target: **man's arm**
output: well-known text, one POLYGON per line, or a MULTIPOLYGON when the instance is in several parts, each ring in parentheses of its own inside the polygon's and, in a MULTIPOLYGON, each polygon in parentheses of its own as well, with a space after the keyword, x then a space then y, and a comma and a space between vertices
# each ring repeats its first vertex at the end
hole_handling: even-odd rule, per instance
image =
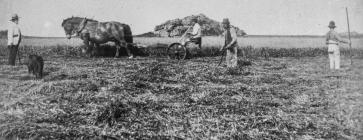
POLYGON ((201 33, 201 27, 196 24, 196 25, 193 26, 192 34, 191 32, 192 38, 193 38, 199 34, 200 31, 201 33))
POLYGON ((195 26, 189 26, 187 30, 186 29, 185 34, 189 35, 187 36, 193 35, 194 27, 195 26))
POLYGON ((326 35, 326 44, 330 43, 329 42, 329 31, 326 35))
POLYGON ((202 28, 200 27, 197 33, 198 35, 199 33, 201 37, 202 35, 202 28))
POLYGON ((351 43, 349 41, 340 37, 338 33, 335 32, 334 35, 336 39, 340 42, 344 43, 348 43, 346 44, 351 43))
POLYGON ((232 39, 232 40, 226 47, 226 49, 231 48, 229 47, 233 47, 231 46, 237 42, 237 35, 236 30, 232 27, 231 26, 230 31, 232 39))
POLYGON ((18 44, 20 44, 22 40, 22 36, 20 28, 19 29, 19 39, 18 44))
POLYGON ((13 30, 11 25, 9 25, 8 28, 8 34, 7 32, 8 40, 8 45, 13 45, 13 30))
POLYGON ((201 33, 201 28, 197 28, 199 29, 194 33, 192 35, 193 38, 197 36, 199 33, 200 31, 201 33))

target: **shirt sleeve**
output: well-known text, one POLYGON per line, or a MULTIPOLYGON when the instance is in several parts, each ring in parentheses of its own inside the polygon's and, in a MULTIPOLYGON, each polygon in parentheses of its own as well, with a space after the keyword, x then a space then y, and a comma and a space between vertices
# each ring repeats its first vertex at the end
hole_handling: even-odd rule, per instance
POLYGON ((343 41, 341 37, 336 33, 334 35, 337 40, 341 42, 343 41))
POLYGON ((13 43, 13 29, 11 24, 9 24, 8 29, 8 34, 7 32, 8 40, 8 45, 14 44, 13 43))
POLYGON ((230 30, 231 36, 233 39, 237 39, 237 34, 236 30, 232 27, 230 30))
POLYGON ((232 27, 228 30, 230 30, 230 35, 231 33, 232 40, 229 45, 232 45, 236 43, 237 41, 237 35, 236 30, 232 27))
POLYGON ((200 25, 199 24, 199 28, 197 33, 201 36, 202 34, 202 29, 200 25))
POLYGON ((340 36, 337 32, 333 32, 333 34, 335 39, 336 37, 337 41, 346 43, 348 41, 346 41, 340 37, 340 36))
POLYGON ((326 35, 326 41, 330 40, 329 39, 329 31, 326 35))
POLYGON ((193 27, 193 32, 192 33, 193 35, 197 35, 198 33, 199 28, 197 24, 196 23, 193 27))

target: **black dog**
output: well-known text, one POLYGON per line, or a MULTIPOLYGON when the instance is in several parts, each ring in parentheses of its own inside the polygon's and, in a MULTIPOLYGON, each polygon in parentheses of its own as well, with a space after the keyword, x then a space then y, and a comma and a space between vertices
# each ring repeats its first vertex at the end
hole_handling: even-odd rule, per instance
POLYGON ((28 72, 29 74, 32 73, 37 77, 35 78, 42 78, 43 74, 43 70, 44 62, 42 57, 37 55, 29 55, 26 61, 27 66, 28 68, 28 72))

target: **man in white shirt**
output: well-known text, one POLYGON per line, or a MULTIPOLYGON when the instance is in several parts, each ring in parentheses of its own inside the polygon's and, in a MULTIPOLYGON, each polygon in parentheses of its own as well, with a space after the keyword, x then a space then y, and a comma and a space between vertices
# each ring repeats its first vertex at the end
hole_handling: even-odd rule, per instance
POLYGON ((18 53, 19 43, 20 45, 21 39, 21 35, 20 28, 18 26, 19 18, 17 14, 13 14, 9 23, 8 30, 8 43, 9 55, 8 64, 14 66, 15 64, 16 56, 18 53))
POLYGON ((339 44, 340 42, 350 44, 351 42, 347 40, 341 38, 338 33, 334 30, 336 28, 335 23, 334 21, 330 21, 329 26, 330 30, 326 35, 326 43, 328 46, 328 52, 330 63, 330 69, 340 69, 340 55, 339 44))
POLYGON ((202 37, 202 32, 201 27, 198 22, 198 18, 197 17, 193 17, 191 21, 192 21, 193 27, 193 29, 191 33, 189 33, 191 36, 190 41, 191 41, 199 45, 200 46, 198 46, 200 50, 201 48, 202 42, 201 35, 202 37))

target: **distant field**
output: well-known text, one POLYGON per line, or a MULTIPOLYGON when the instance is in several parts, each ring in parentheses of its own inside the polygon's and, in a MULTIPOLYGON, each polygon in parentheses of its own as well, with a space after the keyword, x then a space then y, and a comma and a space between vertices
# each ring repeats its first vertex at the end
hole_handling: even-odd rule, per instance
MULTIPOLYGON (((246 37, 238 39, 239 47, 238 56, 245 56, 249 58, 266 57, 266 53, 270 57, 304 57, 327 56, 327 48, 323 37, 274 37, 246 37)), ((28 54, 49 55, 57 55, 78 56, 82 55, 80 47, 83 43, 81 39, 77 38, 68 39, 64 38, 25 38, 21 44, 20 50, 22 56, 24 57, 28 54)), ((179 38, 139 37, 134 37, 134 43, 144 44, 150 47, 144 49, 143 53, 150 56, 165 57, 167 50, 166 51, 167 45, 174 42, 178 42, 179 38)), ((196 57, 193 55, 202 56, 214 56, 221 55, 217 52, 223 43, 223 38, 219 37, 204 37, 202 41, 202 51, 198 54, 193 54, 189 56, 196 57)), ((353 58, 363 58, 363 47, 359 44, 363 44, 363 38, 354 38, 352 40, 353 48, 351 52, 346 44, 341 45, 341 56, 353 56, 353 58)), ((98 56, 114 56, 115 48, 113 43, 109 43, 108 45, 104 45, 96 51, 98 56)), ((6 45, 6 39, 0 39, 0 56, 8 55, 6 45)), ((188 51, 193 53, 196 52, 192 46, 188 51)), ((126 54, 124 50, 121 50, 121 54, 126 54)))
MULTIPOLYGON (((314 48, 319 47, 325 47, 325 39, 321 37, 240 37, 238 40, 239 46, 243 47, 247 46, 251 46, 255 48, 265 47, 274 48, 305 48, 310 47, 314 48)), ((135 38, 135 42, 145 44, 147 45, 159 43, 170 43, 178 41, 179 38, 147 38, 137 37, 139 38, 135 38)), ((203 46, 221 46, 223 42, 223 38, 219 37, 204 37, 202 41, 203 46)), ((363 48, 360 44, 363 44, 363 38, 356 38, 352 39, 352 47, 357 48, 363 48)), ((348 45, 344 45, 342 46, 346 46, 348 45)))
MULTIPOLYGON (((242 38, 242 37, 238 39, 239 45, 243 47, 246 46, 251 46, 255 48, 265 47, 274 48, 301 48, 314 47, 312 48, 321 47, 325 47, 325 41, 323 37, 248 37, 242 38)), ((34 46, 54 46, 58 45, 63 46, 63 45, 72 46, 78 46, 83 44, 81 39, 76 38, 69 40, 65 38, 35 38, 33 39, 24 39, 21 45, 34 46)), ((158 43, 167 44, 178 41, 180 38, 162 38, 154 37, 150 38, 144 37, 134 37, 135 43, 139 43, 147 45, 152 45, 158 43)), ((223 42, 223 38, 219 37, 204 37, 202 41, 204 47, 215 46, 220 46, 223 42)), ((363 44, 363 38, 352 38, 352 47, 357 48, 363 48, 360 44, 363 44)), ((6 45, 6 39, 0 39, 0 46, 6 45)), ((343 47, 347 47, 347 45, 342 45, 343 47)))

